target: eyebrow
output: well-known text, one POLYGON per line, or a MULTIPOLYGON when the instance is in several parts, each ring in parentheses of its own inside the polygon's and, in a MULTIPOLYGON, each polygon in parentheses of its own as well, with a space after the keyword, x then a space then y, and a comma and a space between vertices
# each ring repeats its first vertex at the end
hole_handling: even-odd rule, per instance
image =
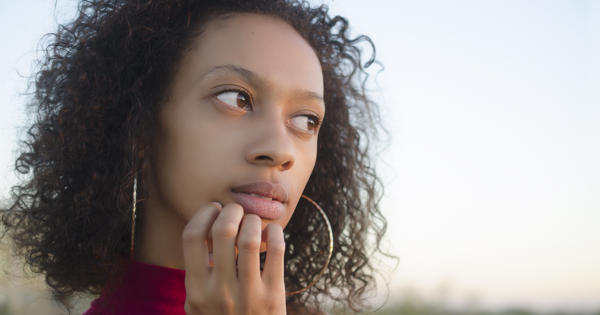
MULTIPOLYGON (((203 74, 202 79, 216 72, 233 72, 239 75, 251 83, 255 85, 262 86, 266 86, 270 85, 268 80, 256 73, 250 70, 240 66, 231 64, 222 65, 216 66, 210 69, 203 74)), ((316 99, 324 103, 324 97, 315 92, 308 90, 300 89, 293 92, 297 97, 306 98, 316 99)))

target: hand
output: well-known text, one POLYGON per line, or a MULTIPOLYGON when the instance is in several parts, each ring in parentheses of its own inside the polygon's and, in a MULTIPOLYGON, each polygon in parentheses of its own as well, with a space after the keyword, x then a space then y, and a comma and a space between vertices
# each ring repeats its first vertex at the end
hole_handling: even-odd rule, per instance
POLYGON ((282 228, 279 224, 269 224, 266 228, 264 234, 267 246, 267 253, 262 274, 260 269, 261 219, 255 214, 244 214, 242 206, 235 203, 229 204, 222 208, 216 203, 212 203, 198 210, 186 225, 182 234, 184 263, 186 272, 185 277, 186 296, 185 311, 187 315, 210 314, 268 314, 277 315, 286 314, 284 275, 284 257, 285 247, 282 228), (207 241, 210 235, 212 239, 214 267, 209 267, 207 241), (236 244, 238 249, 236 265, 236 244))

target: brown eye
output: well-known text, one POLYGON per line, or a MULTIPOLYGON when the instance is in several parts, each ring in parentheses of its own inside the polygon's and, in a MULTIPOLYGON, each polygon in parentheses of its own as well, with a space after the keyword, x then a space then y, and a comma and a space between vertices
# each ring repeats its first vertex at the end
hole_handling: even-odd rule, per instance
POLYGON ((295 128, 301 129, 301 130, 311 134, 314 134, 316 130, 320 123, 320 119, 316 116, 307 114, 308 115, 303 115, 297 116, 292 118, 291 121, 295 128))
POLYGON ((216 98, 220 101, 224 103, 233 107, 243 108, 241 109, 251 108, 251 103, 249 95, 246 92, 237 90, 228 90, 217 94, 216 98))

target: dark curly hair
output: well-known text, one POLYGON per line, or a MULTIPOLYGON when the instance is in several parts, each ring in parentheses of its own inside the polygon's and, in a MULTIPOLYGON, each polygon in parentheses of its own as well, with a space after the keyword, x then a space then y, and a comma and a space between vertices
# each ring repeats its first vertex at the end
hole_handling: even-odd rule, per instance
MULTIPOLYGON (((67 297, 76 292, 98 294, 107 281, 122 271, 122 259, 128 256, 131 223, 130 210, 133 179, 148 166, 158 110, 167 98, 168 88, 180 60, 209 18, 234 13, 258 13, 277 17, 293 26, 313 48, 322 66, 327 117, 319 132, 318 157, 304 193, 310 196, 323 207, 331 221, 334 235, 334 251, 330 265, 323 278, 305 294, 288 297, 288 306, 317 305, 321 297, 327 297, 354 310, 364 308, 364 295, 374 282, 374 267, 371 254, 381 252, 380 243, 387 224, 379 209, 383 187, 375 171, 370 150, 381 129, 379 111, 364 89, 368 75, 365 68, 375 62, 375 47, 368 36, 351 37, 347 20, 340 16, 330 17, 326 6, 311 7, 308 2, 297 0, 82 0, 75 20, 52 33, 35 77, 33 96, 30 109, 35 118, 28 131, 15 164, 16 172, 28 176, 26 181, 12 187, 10 204, 2 211, 3 236, 7 232, 14 242, 15 254, 23 257, 33 272, 43 274, 56 298, 67 297), (371 57, 363 60, 364 47, 372 49, 371 57)), ((285 229, 287 247, 285 281, 288 287, 304 287, 322 267, 322 255, 315 254, 328 245, 325 233, 317 233, 322 227, 317 215, 295 215, 285 229)), ((299 203, 296 213, 311 213, 310 204, 299 203)), ((143 180, 140 191, 145 192, 143 180)))

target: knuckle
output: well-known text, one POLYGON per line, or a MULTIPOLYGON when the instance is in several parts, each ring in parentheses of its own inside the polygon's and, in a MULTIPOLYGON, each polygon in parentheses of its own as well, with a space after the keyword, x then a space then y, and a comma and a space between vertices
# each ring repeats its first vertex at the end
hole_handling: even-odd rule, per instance
POLYGON ((260 248, 260 238, 252 237, 243 237, 238 240, 238 246, 240 250, 251 251, 258 251, 260 248))
POLYGON ((187 243, 200 242, 204 241, 204 234, 199 228, 187 226, 183 229, 182 236, 183 241, 187 243))
POLYGON ((225 238, 233 238, 237 235, 238 229, 238 225, 232 222, 223 222, 219 224, 214 226, 213 227, 213 235, 214 237, 225 238))
POLYGON ((230 291, 224 287, 221 286, 214 288, 214 293, 213 291, 211 302, 216 308, 221 310, 223 314, 230 314, 233 310, 235 306, 235 302, 232 296, 230 291))
POLYGON ((279 255, 284 255, 285 253, 285 243, 283 242, 273 242, 275 243, 271 243, 268 248, 272 254, 279 255))
POLYGON ((278 313, 277 310, 281 308, 277 302, 277 298, 278 294, 274 294, 273 292, 265 291, 260 293, 256 296, 247 299, 248 305, 252 305, 253 303, 255 308, 258 306, 258 309, 255 309, 255 313, 266 314, 274 314, 278 313))
POLYGON ((228 313, 233 310, 234 306, 234 302, 233 299, 227 296, 225 296, 218 300, 218 302, 219 308, 223 310, 228 313))
POLYGON ((256 224, 260 225, 261 224, 261 220, 259 216, 255 214, 247 214, 245 215, 244 216, 244 221, 248 223, 249 224, 256 224))
POLYGON ((263 300, 263 304, 266 312, 270 314, 271 314, 275 311, 276 307, 275 302, 274 304, 271 300, 273 299, 266 298, 264 299, 263 300))

